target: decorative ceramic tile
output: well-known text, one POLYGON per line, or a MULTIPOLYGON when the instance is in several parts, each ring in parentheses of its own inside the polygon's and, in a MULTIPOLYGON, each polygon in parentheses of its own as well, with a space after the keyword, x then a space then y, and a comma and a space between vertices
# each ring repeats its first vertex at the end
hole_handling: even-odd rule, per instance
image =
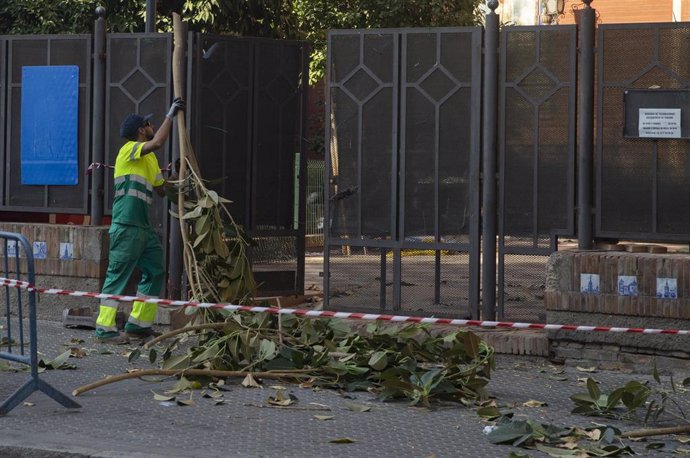
POLYGON ((638 296, 638 284, 636 276, 630 276, 622 275, 618 277, 618 294, 621 296, 638 296))
POLYGON ((677 278, 656 278, 656 297, 661 298, 667 298, 674 299, 678 297, 677 284, 677 278))
POLYGON ((46 259, 47 257, 47 243, 44 241, 35 241, 37 242, 33 242, 33 255, 34 259, 46 259))
POLYGON ((60 245, 59 258, 65 260, 69 260, 73 259, 73 243, 67 242, 61 242, 60 245))
POLYGON ((600 278, 599 274, 581 273, 580 284, 580 292, 588 294, 599 294, 600 290, 600 278))
POLYGON ((8 240, 6 245, 7 249, 7 256, 10 257, 15 257, 17 254, 17 242, 14 240, 8 240))

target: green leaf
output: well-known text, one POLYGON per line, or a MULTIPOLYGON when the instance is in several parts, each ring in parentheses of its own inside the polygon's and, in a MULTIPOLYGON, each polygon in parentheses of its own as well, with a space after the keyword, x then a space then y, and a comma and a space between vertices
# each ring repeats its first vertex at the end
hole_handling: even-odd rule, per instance
POLYGON ((182 219, 185 220, 197 218, 201 216, 203 208, 199 207, 195 207, 191 212, 185 213, 182 219))
POLYGON ((601 393, 599 389, 595 380, 591 378, 587 378, 586 385, 591 398, 598 401, 601 396, 601 393))
POLYGON ((192 361, 194 363, 198 363, 207 361, 212 359, 216 357, 220 354, 220 343, 216 342, 208 347, 202 352, 195 357, 192 361))
POLYGON ((266 339, 262 339, 260 343, 259 350, 259 356, 258 356, 260 360, 269 360, 274 358, 276 354, 276 345, 273 341, 266 339))
POLYGON ((156 361, 157 357, 157 352, 155 348, 151 348, 149 351, 148 358, 149 356, 149 362, 152 364, 156 361))
POLYGON ((384 370, 388 364, 387 351, 375 351, 371 356, 368 362, 368 365, 375 370, 380 371, 384 370))
POLYGON ((502 416, 502 415, 498 408, 494 406, 484 407, 477 410, 477 413, 479 416, 488 420, 493 420, 502 416))
POLYGON ((209 228, 209 215, 207 214, 203 214, 195 223, 195 233, 200 234, 198 235, 204 234, 204 235, 208 232, 209 228))
POLYGON ((349 402, 344 402, 343 404, 345 408, 346 408, 351 411, 358 412, 367 412, 371 411, 371 406, 360 404, 349 402))
POLYGON ((71 354, 71 350, 68 350, 57 356, 55 359, 49 361, 39 360, 38 366, 41 371, 47 370, 65 370, 76 369, 76 364, 70 364, 67 362, 71 354))
POLYGON ((313 418, 320 421, 326 421, 331 420, 335 418, 334 416, 320 415, 314 415, 313 418))
POLYGON ((494 444, 503 444, 507 443, 511 444, 516 440, 527 434, 532 434, 532 429, 525 420, 511 420, 510 422, 499 426, 488 434, 487 437, 490 442, 494 444))
POLYGON ((329 441, 331 443, 342 444, 346 444, 353 443, 356 441, 355 440, 348 437, 344 437, 340 438, 336 438, 329 441))
POLYGON ((198 388, 200 386, 198 382, 189 381, 189 380, 182 376, 174 386, 170 389, 165 391, 170 394, 180 393, 181 392, 198 388))
POLYGON ((168 359, 164 361, 162 365, 162 369, 185 369, 190 367, 191 361, 190 356, 186 354, 181 354, 183 355, 178 355, 172 356, 168 359))
POLYGON ((175 400, 175 396, 165 395, 159 394, 155 392, 152 391, 154 395, 154 400, 157 401, 166 402, 173 401, 175 400))

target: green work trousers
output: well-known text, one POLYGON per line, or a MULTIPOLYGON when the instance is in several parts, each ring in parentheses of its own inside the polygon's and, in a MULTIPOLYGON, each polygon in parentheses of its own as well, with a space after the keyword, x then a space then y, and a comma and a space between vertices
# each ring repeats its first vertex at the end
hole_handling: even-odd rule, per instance
MULTIPOLYGON (((142 298, 159 296, 164 278, 163 251, 160 243, 153 229, 114 223, 109 230, 110 242, 108 267, 105 280, 101 292, 107 294, 122 295, 135 267, 140 269, 142 275, 137 290, 137 296, 142 298)), ((135 301, 128 322, 141 327, 150 327, 153 323, 157 309, 157 304, 140 301, 135 301)), ((97 328, 106 331, 116 331, 116 317, 118 301, 110 299, 103 299, 100 304, 97 322, 97 328)))

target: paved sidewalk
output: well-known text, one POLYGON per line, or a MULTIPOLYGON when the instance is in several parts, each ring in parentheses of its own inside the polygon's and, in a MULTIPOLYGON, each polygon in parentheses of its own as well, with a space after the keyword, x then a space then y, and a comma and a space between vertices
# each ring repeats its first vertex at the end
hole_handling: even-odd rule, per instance
MULTIPOLYGON (((225 393, 223 405, 215 405, 212 399, 201 398, 199 390, 193 393, 194 406, 167 405, 153 399, 153 392, 162 393, 176 383, 173 378, 159 383, 134 379, 108 385, 74 398, 82 405, 81 409, 67 410, 41 393, 35 393, 28 400, 32 405, 20 405, 0 420, 0 456, 49 457, 337 457, 506 457, 513 451, 534 457, 546 455, 536 451, 491 444, 482 433, 485 424, 473 409, 457 406, 444 406, 432 411, 410 407, 404 402, 380 402, 368 393, 345 394, 329 390, 314 391, 289 384, 281 384, 299 399, 293 407, 282 409, 267 407, 267 398, 276 394, 273 381, 266 381, 263 389, 242 388, 236 380, 229 383, 231 391, 225 393), (372 406, 369 412, 354 412, 344 408, 348 401, 372 406), (350 437, 355 443, 334 444, 331 439, 350 437), (334 416, 330 421, 319 421, 314 415, 334 416)), ((591 426, 591 421, 619 425, 623 430, 636 429, 641 426, 570 415, 572 393, 586 391, 577 379, 593 375, 604 389, 611 389, 630 380, 647 378, 614 372, 583 373, 574 368, 553 367, 545 360, 499 355, 496 371, 488 388, 500 405, 513 404, 514 418, 530 418, 562 426, 591 426), (545 407, 529 408, 520 405, 532 399, 548 403, 545 407), (565 381, 554 380, 554 370, 564 370, 565 381)), ((97 350, 83 358, 69 360, 77 366, 76 370, 53 370, 42 373, 41 378, 68 395, 77 387, 126 371, 129 367, 152 368, 145 356, 130 365, 124 353, 133 347, 104 345, 93 342, 92 331, 65 329, 57 322, 39 321, 39 350, 47 361, 63 352, 72 339, 84 339, 81 348, 97 350), (104 349, 111 350, 112 354, 100 354, 104 349)), ((2 371, 0 375, 0 400, 4 400, 27 379, 27 374, 2 371)), ((644 449, 644 443, 630 443, 641 456, 664 456, 644 449)), ((188 399, 190 395, 181 395, 178 399, 188 399)))

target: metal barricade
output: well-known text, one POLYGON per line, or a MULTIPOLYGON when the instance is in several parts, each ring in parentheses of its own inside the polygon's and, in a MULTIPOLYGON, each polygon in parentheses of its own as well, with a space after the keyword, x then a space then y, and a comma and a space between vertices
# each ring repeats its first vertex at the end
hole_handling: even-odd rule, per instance
MULTIPOLYGON (((0 359, 28 365, 30 369, 30 378, 6 400, 0 404, 0 417, 7 414, 35 391, 41 391, 65 407, 79 409, 80 405, 38 377, 37 330, 37 320, 35 291, 16 288, 5 285, 5 318, 4 329, 0 329, 0 359), (28 324, 28 339, 29 353, 25 355, 26 337, 25 328, 28 324), (24 316, 28 304, 28 321, 24 316)), ((19 234, 4 232, 0 232, 0 246, 2 250, 2 266, 4 278, 27 282, 31 285, 35 285, 35 277, 33 253, 31 246, 25 237, 19 234)))

